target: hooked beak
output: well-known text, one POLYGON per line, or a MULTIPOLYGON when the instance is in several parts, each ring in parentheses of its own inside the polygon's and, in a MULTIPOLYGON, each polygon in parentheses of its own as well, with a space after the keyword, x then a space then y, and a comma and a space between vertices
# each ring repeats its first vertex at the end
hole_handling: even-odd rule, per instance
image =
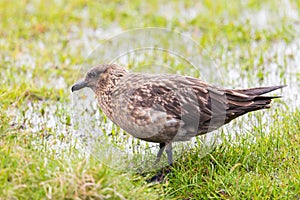
POLYGON ((81 89, 85 87, 87 87, 87 82, 84 80, 83 80, 79 82, 74 84, 71 88, 72 93, 73 92, 81 89))

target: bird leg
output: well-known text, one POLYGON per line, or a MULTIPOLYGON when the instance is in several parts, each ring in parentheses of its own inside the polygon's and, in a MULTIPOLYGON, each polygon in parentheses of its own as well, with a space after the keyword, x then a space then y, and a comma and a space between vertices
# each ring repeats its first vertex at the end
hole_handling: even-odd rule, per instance
POLYGON ((166 144, 164 143, 160 143, 160 149, 159 149, 155 163, 157 164, 160 160, 164 150, 165 150, 166 144))
POLYGON ((173 154, 172 151, 172 143, 170 143, 164 146, 166 146, 166 151, 168 160, 168 164, 171 165, 172 165, 173 162, 172 161, 173 154))
POLYGON ((166 174, 168 174, 170 171, 170 166, 172 166, 172 146, 171 142, 169 143, 160 143, 160 148, 158 152, 157 157, 155 164, 157 164, 159 162, 164 151, 165 149, 167 154, 168 160, 168 164, 170 165, 166 168, 164 168, 151 178, 147 180, 147 181, 151 183, 156 182, 160 182, 160 183, 164 181, 166 174))
POLYGON ((172 165, 172 155, 173 157, 172 149, 172 145, 171 143, 165 144, 167 143, 160 143, 160 149, 159 149, 155 163, 156 165, 159 162, 164 151, 165 149, 166 151, 168 160, 168 164, 171 165, 172 165))

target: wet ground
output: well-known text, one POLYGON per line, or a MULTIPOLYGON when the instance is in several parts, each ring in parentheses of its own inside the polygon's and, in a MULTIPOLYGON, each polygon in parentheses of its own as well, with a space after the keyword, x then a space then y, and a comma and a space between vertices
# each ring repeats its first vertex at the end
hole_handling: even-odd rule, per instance
MULTIPOLYGON (((193 44, 191 40, 182 38, 191 37, 196 43, 201 37, 201 31, 187 31, 183 33, 184 37, 171 37, 166 41, 167 36, 160 38, 161 34, 152 34, 150 39, 143 34, 139 36, 128 34, 127 40, 120 39, 116 35, 112 41, 117 43, 110 43, 109 50, 115 53, 107 56, 102 53, 107 51, 104 40, 123 31, 116 23, 107 29, 87 29, 83 30, 75 26, 71 30, 68 36, 70 52, 78 53, 77 48, 82 48, 81 55, 87 58, 87 62, 75 67, 79 69, 79 73, 74 76, 74 82, 81 78, 84 72, 89 68, 90 64, 98 60, 97 55, 101 54, 104 60, 112 60, 127 67, 132 71, 137 72, 160 73, 176 73, 184 75, 196 76, 212 84, 228 88, 243 88, 276 85, 288 85, 283 89, 273 93, 283 97, 275 101, 271 110, 258 112, 241 118, 228 125, 220 131, 216 131, 208 136, 209 138, 222 132, 226 134, 243 134, 251 131, 251 127, 261 119, 268 132, 268 124, 272 122, 272 115, 276 113, 275 109, 282 109, 288 112, 300 107, 300 39, 294 36, 292 40, 278 37, 271 42, 266 40, 252 41, 234 45, 224 39, 224 43, 215 45, 207 49, 193 44), (193 62, 196 55, 199 55, 200 61, 193 62), (117 49, 123 49, 123 44, 126 51, 117 53, 117 49), (137 47, 129 45, 138 43, 137 47), (160 43, 163 47, 155 46, 160 43), (96 46, 100 41, 100 48, 96 46), (96 48, 95 52, 90 50, 96 48), (146 39, 149 42, 143 43, 146 39), (141 46, 145 48, 138 49, 141 46)), ((33 133, 43 133, 35 148, 44 148, 63 149, 70 146, 82 150, 82 156, 98 155, 100 159, 117 160, 122 162, 114 163, 114 167, 120 167, 120 163, 131 167, 131 163, 126 163, 122 161, 132 159, 136 153, 140 155, 152 155, 150 161, 143 161, 142 166, 153 160, 158 149, 156 145, 136 140, 122 131, 105 118, 99 109, 93 95, 90 91, 84 91, 77 94, 70 94, 70 102, 58 102, 54 103, 49 101, 29 102, 21 109, 12 109, 7 112, 17 113, 15 119, 11 122, 11 126, 17 126, 33 133)), ((269 24, 275 16, 283 16, 299 23, 292 23, 290 30, 285 30, 293 35, 300 35, 299 17, 287 1, 282 13, 276 13, 263 9, 254 13, 249 11, 242 14, 238 21, 247 23, 254 33, 256 29, 264 29, 268 31, 277 31, 269 24)), ((20 72, 20 76, 24 76, 29 79, 37 79, 35 82, 66 91, 70 90, 63 77, 53 79, 49 82, 43 82, 27 70, 24 75, 20 72)), ((36 67, 36 59, 29 54, 24 53, 16 59, 15 67, 20 69, 24 66, 36 67)), ((162 14, 169 18, 175 17, 175 12, 165 4, 162 14)), ((183 18, 192 18, 197 9, 183 10, 183 18)), ((178 158, 182 153, 182 145, 177 145, 178 158)), ((196 140, 186 145, 192 146, 201 142, 196 140)), ((40 49, 46 48, 45 44, 40 42, 40 49)), ((53 64, 49 63, 45 68, 51 68, 53 64)), ((137 157, 137 163, 145 159, 137 157)), ((69 62, 67 57, 64 64, 69 62)))

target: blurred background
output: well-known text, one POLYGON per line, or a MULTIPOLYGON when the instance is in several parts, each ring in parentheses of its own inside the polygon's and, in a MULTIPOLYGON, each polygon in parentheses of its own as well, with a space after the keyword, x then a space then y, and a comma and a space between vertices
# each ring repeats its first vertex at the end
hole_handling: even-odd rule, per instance
MULTIPOLYGON (((177 46, 179 52, 185 52, 184 59, 199 53, 205 64, 200 66, 200 72, 178 55, 157 50, 130 52, 114 57, 113 61, 123 65, 133 71, 157 73, 175 73, 199 77, 212 84, 228 88, 242 88, 285 84, 289 86, 274 94, 284 97, 275 102, 272 110, 248 115, 235 121, 218 132, 233 135, 255 132, 257 127, 261 127, 260 132, 271 133, 274 128, 272 124, 283 120, 295 122, 293 118, 279 117, 289 113, 299 113, 300 99, 299 95, 300 83, 300 0, 263 1, 253 0, 243 1, 225 0, 207 1, 147 1, 137 0, 125 2, 121 1, 86 1, 82 0, 66 1, 10 1, 0 0, 0 130, 0 162, 0 198, 25 198, 29 194, 37 198, 91 198, 95 193, 88 193, 89 189, 83 189, 83 183, 93 183, 99 198, 127 198, 132 196, 132 188, 138 188, 135 198, 162 197, 139 182, 141 178, 136 178, 138 183, 133 183, 125 177, 125 182, 119 183, 118 175, 114 176, 114 172, 101 168, 99 160, 93 161, 82 161, 90 153, 82 150, 86 145, 84 135, 93 135, 96 129, 108 136, 108 144, 113 141, 122 146, 126 143, 125 151, 140 152, 139 141, 128 140, 128 136, 104 117, 93 100, 86 104, 88 94, 72 98, 69 87, 81 78, 90 66, 90 58, 94 59, 107 53, 114 53, 124 44, 136 43, 135 32, 117 43, 112 43, 128 31, 150 27, 164 28, 181 34, 195 43, 195 50, 183 45, 177 46), (92 114, 95 121, 92 126, 86 126, 90 119, 83 123, 84 129, 73 123, 79 112, 73 113, 75 105, 88 105, 83 111, 92 114), (102 177, 107 183, 107 190, 97 183, 102 177), (202 70, 208 70, 209 76, 203 76, 202 70), (67 186, 61 186, 62 177, 68 177, 62 182, 67 186), (75 99, 80 99, 81 104, 76 103, 75 99), (108 174, 116 179, 108 178, 108 174)), ((213 186, 197 193, 202 194, 218 195, 230 197, 247 190, 246 186, 240 190, 228 187, 227 193, 213 186)), ((152 34, 150 40, 156 39, 168 47, 176 42, 176 38, 169 38, 162 34, 152 34)), ((165 189, 158 188, 159 194, 188 197, 195 194, 170 192, 172 187, 165 189)), ((274 129, 288 128, 288 125, 279 126, 274 129)), ((249 186, 249 195, 255 195, 249 186)), ((149 147, 145 143, 142 150, 149 147)), ((299 135, 294 140, 299 142, 299 135)))

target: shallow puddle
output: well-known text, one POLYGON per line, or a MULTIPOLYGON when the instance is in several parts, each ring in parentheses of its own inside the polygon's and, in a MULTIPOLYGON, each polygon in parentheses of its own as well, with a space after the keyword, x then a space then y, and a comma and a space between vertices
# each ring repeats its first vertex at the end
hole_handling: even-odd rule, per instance
MULTIPOLYGON (((201 32, 195 31, 191 34, 186 35, 162 30, 151 32, 155 29, 141 30, 140 35, 135 32, 128 32, 121 37, 109 40, 103 43, 103 40, 109 38, 122 30, 118 25, 113 25, 106 30, 100 29, 82 29, 76 26, 72 27, 67 38, 70 54, 76 54, 80 52, 80 56, 87 57, 87 62, 83 64, 78 74, 74 76, 74 82, 80 79, 91 65, 103 61, 112 61, 128 67, 131 72, 163 73, 174 73, 198 77, 209 83, 226 88, 244 88, 277 85, 287 85, 286 87, 271 94, 283 97, 274 101, 270 110, 266 112, 260 111, 244 116, 232 122, 221 129, 200 137, 190 142, 175 144, 175 160, 195 145, 202 143, 209 144, 207 148, 203 150, 203 155, 210 151, 211 144, 222 133, 234 136, 251 132, 253 127, 263 123, 265 133, 268 132, 277 108, 284 110, 288 107, 290 111, 300 107, 300 38, 287 43, 284 39, 275 41, 268 48, 263 50, 262 43, 254 41, 249 44, 249 51, 237 46, 233 48, 225 43, 217 45, 218 47, 207 50, 199 48, 194 41, 187 37, 201 37, 201 32), (89 52, 102 42, 95 52, 89 52)), ((15 120, 11 122, 11 126, 18 126, 22 129, 34 134, 40 135, 40 140, 32 141, 35 149, 51 148, 56 156, 60 156, 71 148, 76 148, 84 156, 95 156, 112 167, 120 169, 128 168, 144 168, 154 162, 159 145, 141 141, 123 132, 105 117, 99 108, 91 91, 87 89, 74 94, 70 94, 70 103, 63 103, 48 101, 29 102, 18 110, 10 110, 11 113, 17 113, 15 120)), ((262 29, 273 30, 268 23, 277 16, 265 9, 255 12, 245 12, 237 22, 249 22, 253 30, 262 29)), ((297 21, 293 26, 295 34, 300 34, 299 17, 287 3, 279 15, 297 21), (290 9, 292 12, 284 12, 290 9)), ((25 65, 35 68, 35 61, 30 55, 25 53, 16 61, 16 66, 20 68, 25 65)), ((196 13, 204 10, 200 6, 192 9, 181 10, 182 13, 189 13, 183 17, 189 20, 197 17, 196 13)), ((167 4, 160 10, 165 10, 160 14, 170 19, 175 16, 172 5, 167 4)), ((56 88, 67 88, 66 84, 62 77, 52 81, 48 86, 56 88)), ((25 76, 30 80, 33 76, 29 71, 25 76)), ((166 157, 160 163, 166 163, 166 157)), ((41 44, 41 48, 46 48, 41 44)))

